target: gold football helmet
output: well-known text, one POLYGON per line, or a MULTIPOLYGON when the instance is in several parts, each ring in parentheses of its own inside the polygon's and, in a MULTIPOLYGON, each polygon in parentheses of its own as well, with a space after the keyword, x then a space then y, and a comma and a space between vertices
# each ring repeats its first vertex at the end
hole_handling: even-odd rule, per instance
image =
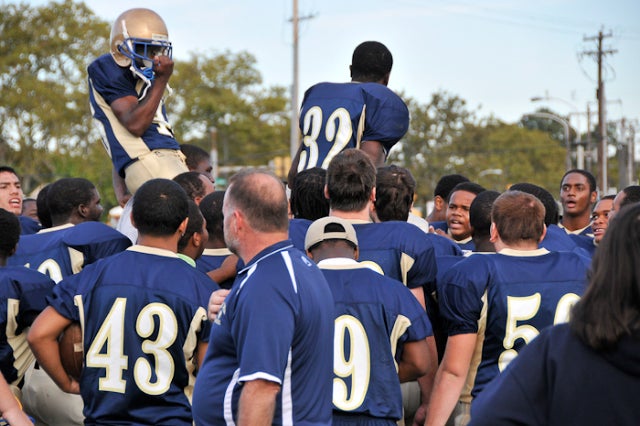
POLYGON ((172 57, 172 45, 169 40, 167 28, 162 18, 152 10, 143 8, 135 8, 126 11, 116 18, 111 31, 111 53, 117 64, 123 67, 131 65, 149 79, 153 79, 153 57, 161 55, 172 57))

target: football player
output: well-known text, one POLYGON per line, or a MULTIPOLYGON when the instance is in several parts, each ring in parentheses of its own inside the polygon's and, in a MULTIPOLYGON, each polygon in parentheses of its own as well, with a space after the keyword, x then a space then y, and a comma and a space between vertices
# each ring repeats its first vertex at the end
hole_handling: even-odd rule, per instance
MULTIPOLYGON (((400 281, 408 287, 422 306, 425 307, 425 291, 434 286, 437 272, 436 259, 436 247, 428 235, 412 224, 394 221, 374 223, 372 217, 376 195, 376 170, 369 156, 357 149, 348 149, 335 156, 327 170, 327 182, 325 192, 330 202, 330 215, 349 220, 355 228, 359 244, 360 261, 369 265, 390 278, 400 281)), ((301 219, 290 221, 289 235, 296 246, 304 250, 304 236, 311 222, 301 219)), ((426 405, 431 384, 426 374, 421 380, 422 402, 426 405)), ((412 392, 419 393, 413 383, 405 386, 413 388, 412 392)), ((418 395, 414 400, 421 401, 418 395)))
MULTIPOLYGON (((56 283, 67 277, 79 272, 86 266, 100 259, 122 251, 131 245, 130 239, 105 224, 99 222, 103 209, 100 203, 100 195, 92 182, 82 178, 63 178, 49 185, 47 196, 47 205, 53 227, 45 229, 35 234, 22 236, 15 254, 9 258, 8 264, 26 266, 46 274, 56 283)), ((30 369, 25 380, 23 402, 28 412, 38 419, 46 420, 51 423, 74 425, 83 423, 82 402, 78 396, 66 394, 59 390, 44 371, 36 365, 34 369, 30 369)))
POLYGON ((475 250, 475 246, 473 242, 473 229, 470 223, 469 211, 471 204, 477 195, 486 190, 481 186, 472 182, 461 182, 452 189, 447 200, 446 222, 447 228, 446 232, 440 229, 436 229, 435 233, 448 237, 458 244, 461 249, 466 252, 471 252, 475 250))
POLYGON ((382 166, 390 150, 407 132, 409 124, 409 111, 402 99, 387 87, 393 62, 391 52, 381 43, 374 41, 367 41, 362 43, 354 50, 350 67, 351 83, 319 83, 307 90, 302 101, 299 124, 302 135, 302 141, 289 171, 288 182, 293 182, 296 172, 318 166, 326 169, 334 156, 343 150, 349 148, 359 148, 366 152, 377 167, 382 166))
POLYGON ((437 373, 427 416, 426 425, 444 425, 454 411, 455 425, 468 423, 471 400, 517 356, 519 350, 539 334, 540 330, 555 323, 566 322, 571 308, 584 291, 589 259, 572 252, 551 252, 537 248, 545 233, 544 217, 546 213, 541 202, 532 195, 517 191, 508 191, 497 197, 492 210, 491 238, 498 253, 471 256, 453 265, 438 284, 438 299, 441 315, 444 319, 448 337, 445 353, 437 373))
POLYGON ((23 193, 20 179, 14 169, 8 166, 0 166, 0 207, 18 216, 20 223, 22 234, 32 234, 36 232, 40 229, 40 224, 32 218, 27 216, 22 216, 23 200, 23 193))
MULTIPOLYGON (((93 116, 102 132, 104 145, 113 163, 113 180, 115 193, 120 205, 126 206, 117 229, 128 235, 133 231, 129 220, 131 205, 128 200, 141 184, 152 178, 164 178, 171 179, 180 173, 188 171, 185 160, 168 120, 163 101, 165 91, 170 90, 168 83, 173 71, 172 48, 166 25, 161 17, 150 9, 136 8, 125 11, 118 16, 112 26, 110 38, 110 52, 99 57, 88 66, 88 76, 90 104, 93 116)), ((129 236, 135 243, 135 232, 129 236)))
POLYGON ((333 425, 375 424, 380 425, 395 425, 403 416, 403 407, 400 383, 416 379, 437 368, 437 362, 434 344, 428 346, 425 339, 433 339, 431 327, 424 310, 405 286, 401 282, 386 277, 358 262, 358 241, 353 226, 345 220, 335 217, 325 217, 314 222, 307 231, 305 245, 308 256, 318 263, 326 278, 334 298, 335 334, 334 356, 333 425))
POLYGON ((132 216, 140 235, 138 245, 88 266, 81 272, 67 278, 57 285, 47 307, 35 321, 28 335, 28 340, 40 365, 65 392, 82 393, 87 424, 165 424, 191 426, 193 422, 190 402, 196 371, 206 352, 210 324, 205 313, 212 281, 179 258, 176 253, 178 240, 186 230, 189 198, 178 184, 166 179, 153 179, 140 186, 134 198, 132 216), (67 375, 62 367, 59 355, 58 335, 73 321, 81 322, 84 339, 84 366, 79 383, 67 375))
POLYGON ((23 266, 6 266, 7 260, 14 252, 20 235, 20 227, 18 218, 12 213, 0 208, 0 371, 10 386, 16 397, 21 398, 21 391, 26 370, 36 360, 26 344, 26 332, 35 318, 46 306, 45 297, 50 294, 54 286, 54 282, 45 275, 33 270, 28 269, 23 266))
POLYGON ((589 171, 578 169, 573 169, 566 172, 561 181, 560 194, 560 199, 562 206, 562 217, 559 226, 563 228, 569 234, 582 235, 593 239, 593 232, 591 228, 591 213, 593 204, 596 202, 598 196, 595 177, 589 171))

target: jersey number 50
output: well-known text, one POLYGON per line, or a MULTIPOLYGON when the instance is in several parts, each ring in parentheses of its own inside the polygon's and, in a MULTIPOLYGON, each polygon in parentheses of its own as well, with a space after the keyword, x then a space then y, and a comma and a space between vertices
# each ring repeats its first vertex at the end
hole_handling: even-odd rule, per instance
MULTIPOLYGON (((162 303, 150 303, 143 308, 138 315, 136 321, 135 331, 141 338, 147 338, 155 333, 155 316, 158 325, 157 336, 155 340, 143 340, 141 350, 154 358, 155 372, 146 357, 140 357, 134 362, 133 375, 136 384, 140 390, 149 395, 158 395, 167 391, 172 381, 175 369, 173 358, 167 350, 174 342, 178 332, 177 321, 173 312, 168 306, 162 303), (155 381, 150 380, 155 376, 155 381)), ((125 393, 126 382, 123 378, 123 371, 128 368, 128 356, 124 354, 124 343, 126 298, 117 298, 99 329, 86 355, 86 366, 91 368, 102 368, 106 370, 105 376, 99 379, 99 390, 105 391, 125 393)))

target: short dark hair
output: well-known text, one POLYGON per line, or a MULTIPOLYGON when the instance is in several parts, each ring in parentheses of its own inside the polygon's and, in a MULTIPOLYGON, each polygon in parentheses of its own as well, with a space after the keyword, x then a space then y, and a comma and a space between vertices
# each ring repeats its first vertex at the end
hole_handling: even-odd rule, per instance
POLYGON ((637 266, 637 260, 640 256, 640 204, 633 204, 622 209, 609 224, 607 230, 594 255, 589 273, 589 284, 582 298, 574 307, 571 314, 570 327, 585 344, 597 350, 614 347, 621 338, 628 335, 637 335, 640 330, 640 313, 638 309, 640 305, 640 270, 637 266))
POLYGON ((329 201, 324 194, 324 190, 326 179, 326 170, 319 167, 315 167, 301 171, 294 177, 291 189, 290 200, 290 208, 294 217, 298 218, 302 218, 314 221, 329 214, 329 201))
POLYGON ((20 223, 16 215, 1 208, 0 209, 0 256, 5 258, 10 256, 13 252, 19 240, 21 230, 20 223))
POLYGON ((358 149, 347 149, 335 156, 331 161, 327 169, 327 189, 331 208, 343 211, 358 211, 364 208, 367 203, 376 184, 376 170, 370 157, 365 153, 358 149))
POLYGON ((51 184, 46 195, 46 202, 52 222, 57 223, 68 220, 74 209, 81 205, 85 205, 89 204, 95 195, 96 188, 94 184, 87 179, 74 177, 75 178, 62 178, 56 181, 51 184))
POLYGON ((181 152, 186 156, 185 160, 187 167, 191 170, 195 170, 200 162, 205 160, 210 161, 210 154, 205 150, 195 145, 185 144, 181 144, 180 147, 181 152))
POLYGON ((197 197, 204 197, 206 189, 203 182, 200 177, 201 173, 194 171, 188 171, 179 174, 172 179, 181 186, 185 191, 189 197, 189 198, 193 200, 197 197))
POLYGON ((47 196, 52 184, 50 183, 40 189, 36 197, 37 215, 42 228, 51 228, 53 224, 51 217, 50 211, 47 200, 47 196))
POLYGON ((133 198, 132 215, 134 224, 140 234, 155 236, 169 236, 174 234, 180 225, 188 215, 189 207, 189 199, 186 193, 180 185, 173 181, 166 179, 151 179, 143 184, 137 191, 133 198))
POLYGON ((448 203, 450 199, 452 194, 457 191, 464 191, 475 194, 476 196, 487 189, 478 184, 473 182, 460 182, 450 191, 446 199, 447 203, 448 203))
POLYGON ((12 173, 17 176, 18 176, 17 172, 12 167, 8 166, 4 165, 6 166, 0 166, 0 173, 7 172, 12 173))
POLYGON ((597 187, 596 179, 593 174, 586 170, 582 169, 572 169, 568 171, 562 176, 562 177, 560 185, 562 188, 562 181, 563 183, 565 177, 570 174, 575 173, 583 175, 587 180, 589 185, 589 191, 591 192, 595 192, 597 187))
POLYGON ((388 48, 382 43, 375 41, 366 41, 357 46, 354 51, 352 56, 351 71, 351 76, 353 80, 361 82, 376 82, 382 79, 391 72, 393 61, 392 55, 388 48))
POLYGON ((489 235, 491 224, 491 214, 493 203, 500 195, 500 193, 496 191, 488 190, 480 193, 475 197, 470 206, 469 211, 469 222, 474 231, 474 236, 485 236, 489 235))
POLYGON ((622 190, 626 195, 620 203, 620 208, 635 203, 640 202, 640 185, 631 185, 626 187, 622 190))
POLYGON ((407 221, 413 202, 414 195, 416 187, 416 182, 409 170, 405 168, 394 165, 390 165, 384 167, 378 168, 376 178, 376 198, 375 202, 376 214, 381 221, 407 221))
POLYGON ((217 239, 224 242, 223 211, 222 209, 225 191, 214 191, 213 193, 209 194, 202 199, 199 206, 200 210, 206 221, 206 226, 210 239, 217 239))
POLYGON ((188 216, 189 220, 184 234, 181 237, 178 242, 178 251, 183 250, 187 245, 192 236, 197 232, 201 232, 203 228, 204 224, 204 220, 203 216, 195 202, 193 200, 189 200, 188 216))
POLYGON ((523 182, 512 185, 509 189, 521 191, 533 195, 540 200, 545 208, 545 225, 548 226, 552 224, 557 225, 559 220, 559 211, 558 206, 552 194, 545 189, 535 184, 523 182))
POLYGON ((538 242, 544 231, 544 218, 545 214, 544 207, 539 199, 532 195, 521 191, 509 190, 502 194, 494 201, 491 216, 492 220, 495 224, 501 240, 508 244, 518 243, 524 241, 533 241, 538 242))
POLYGON ((280 179, 271 172, 257 169, 246 169, 237 173, 230 178, 225 197, 232 206, 242 211, 251 227, 260 232, 272 232, 287 231, 289 223, 288 216, 288 203, 283 183, 280 179), (269 183, 260 177, 267 176, 274 182, 269 183))
POLYGON ((441 177, 438 181, 435 187, 434 192, 434 196, 440 196, 443 200, 447 200, 450 193, 455 186, 460 183, 465 182, 469 182, 468 178, 460 174, 449 174, 441 177))

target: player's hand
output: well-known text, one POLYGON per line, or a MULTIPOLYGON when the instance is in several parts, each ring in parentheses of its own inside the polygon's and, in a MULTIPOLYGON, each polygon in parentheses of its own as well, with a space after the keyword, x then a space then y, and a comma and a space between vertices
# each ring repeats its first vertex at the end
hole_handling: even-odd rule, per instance
POLYGON ((426 420, 427 410, 428 404, 421 404, 416 411, 416 412, 413 419, 413 426, 423 426, 426 420))
POLYGON ((213 292, 210 297, 208 307, 208 317, 210 321, 214 321, 217 315, 220 310, 223 303, 230 291, 226 289, 220 289, 213 292))
POLYGON ((72 394, 80 394, 80 387, 79 382, 74 379, 70 377, 69 376, 70 381, 69 384, 62 389, 64 392, 72 394))
POLYGON ((153 69, 155 76, 155 78, 168 80, 171 75, 173 71, 174 65, 174 61, 170 57, 162 55, 154 57, 153 62, 153 69))

